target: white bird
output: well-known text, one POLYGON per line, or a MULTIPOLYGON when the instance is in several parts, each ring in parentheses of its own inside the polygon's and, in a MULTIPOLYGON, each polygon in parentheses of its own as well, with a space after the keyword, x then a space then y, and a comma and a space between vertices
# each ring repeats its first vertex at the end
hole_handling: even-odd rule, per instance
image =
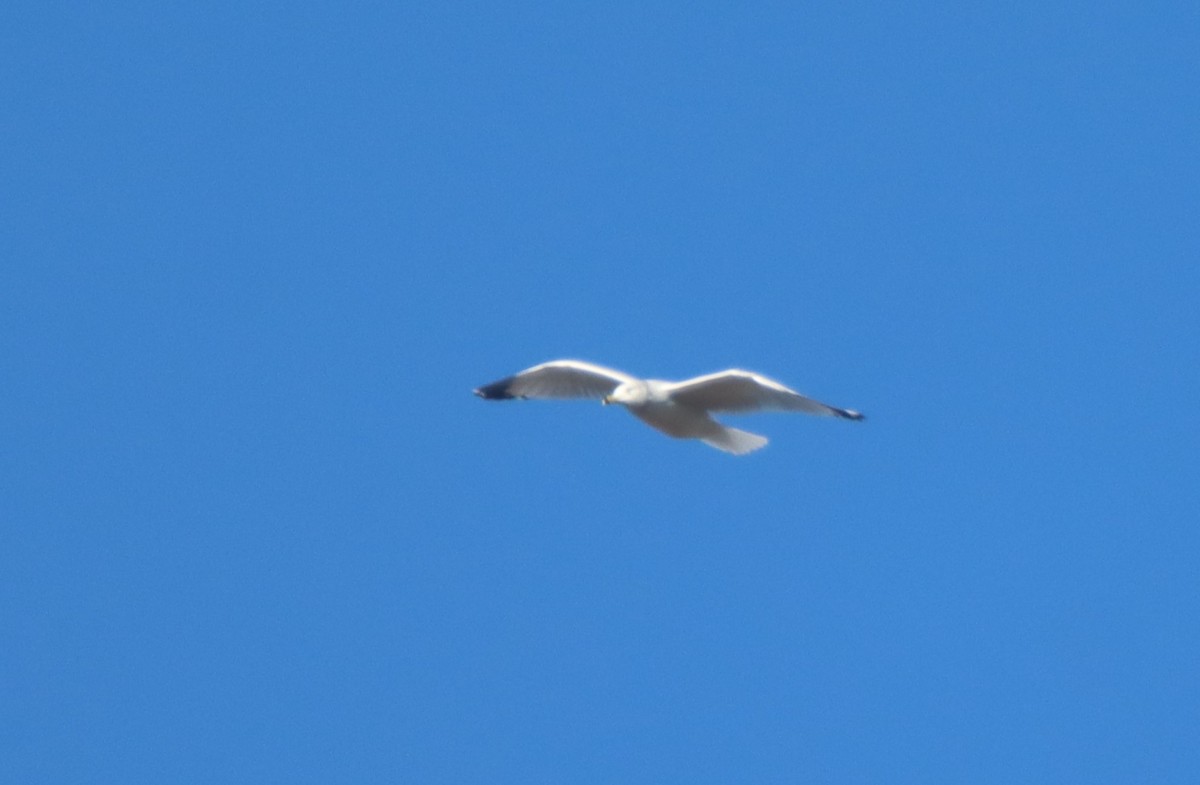
POLYGON ((732 369, 677 382, 639 379, 614 369, 576 360, 557 360, 538 365, 474 390, 475 395, 488 400, 578 398, 598 398, 605 404, 620 404, 648 425, 672 437, 699 439, 710 446, 734 454, 745 454, 765 446, 769 440, 765 437, 725 426, 710 417, 711 412, 794 411, 861 421, 865 416, 857 411, 833 407, 802 395, 769 378, 744 370, 732 369))

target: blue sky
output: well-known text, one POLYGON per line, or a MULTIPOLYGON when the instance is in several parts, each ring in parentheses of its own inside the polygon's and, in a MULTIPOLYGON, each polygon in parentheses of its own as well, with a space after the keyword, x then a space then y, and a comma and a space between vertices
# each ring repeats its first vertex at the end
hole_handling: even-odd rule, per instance
POLYGON ((0 22, 0 537, 0 778, 10 782, 819 783, 1194 783, 1200 775, 1200 535, 1198 527, 1200 216, 1200 13, 1189 3, 843 4, 166 4, 14 3, 0 22), (484 403, 472 387, 556 357, 577 357, 664 379, 745 366, 870 418, 863 424, 779 415, 734 419, 773 441, 743 459, 659 436, 617 408, 590 403, 484 403))

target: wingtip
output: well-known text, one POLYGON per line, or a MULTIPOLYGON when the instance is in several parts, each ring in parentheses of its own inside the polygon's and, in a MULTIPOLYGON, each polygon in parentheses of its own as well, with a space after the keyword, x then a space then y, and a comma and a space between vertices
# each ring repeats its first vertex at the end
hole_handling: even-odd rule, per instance
POLYGON ((503 400, 512 399, 516 397, 509 392, 510 383, 511 379, 505 379, 494 383, 482 386, 473 390, 474 395, 486 400, 503 400))
POLYGON ((864 421, 866 418, 865 414, 855 410, 839 410, 839 414, 844 418, 856 421, 864 421))

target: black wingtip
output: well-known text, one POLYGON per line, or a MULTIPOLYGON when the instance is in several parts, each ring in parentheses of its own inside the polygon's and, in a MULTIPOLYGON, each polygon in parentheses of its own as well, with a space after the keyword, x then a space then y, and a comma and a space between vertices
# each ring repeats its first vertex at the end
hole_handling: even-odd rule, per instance
POLYGON ((473 391, 475 395, 486 400, 506 400, 516 398, 509 390, 511 383, 511 378, 505 379, 477 388, 473 391))
POLYGON ((856 421, 862 421, 866 419, 865 415, 863 413, 853 410, 845 410, 839 409, 838 412, 839 416, 848 419, 856 421))

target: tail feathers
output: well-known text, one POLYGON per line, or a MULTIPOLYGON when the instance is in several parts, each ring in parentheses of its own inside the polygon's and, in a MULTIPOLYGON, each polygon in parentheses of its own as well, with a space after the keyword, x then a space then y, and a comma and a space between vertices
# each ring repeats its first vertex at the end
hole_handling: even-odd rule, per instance
POLYGON ((712 447, 737 455, 745 454, 764 447, 768 442, 767 438, 763 436, 732 428, 723 426, 719 432, 710 436, 702 437, 702 441, 712 447))

